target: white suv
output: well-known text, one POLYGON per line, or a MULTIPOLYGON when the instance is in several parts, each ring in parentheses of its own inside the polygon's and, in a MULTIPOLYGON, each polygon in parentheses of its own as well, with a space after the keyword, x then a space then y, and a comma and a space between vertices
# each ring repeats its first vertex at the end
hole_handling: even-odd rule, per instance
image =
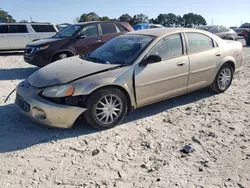
POLYGON ((39 39, 52 37, 54 35, 58 32, 58 30, 55 25, 47 23, 0 23, 0 50, 20 50, 25 49, 25 46, 29 43, 35 40, 39 39))

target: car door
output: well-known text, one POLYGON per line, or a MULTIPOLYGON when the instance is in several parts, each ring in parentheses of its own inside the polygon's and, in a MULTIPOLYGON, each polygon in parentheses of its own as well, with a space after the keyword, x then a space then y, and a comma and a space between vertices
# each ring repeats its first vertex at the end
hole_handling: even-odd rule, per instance
POLYGON ((12 24, 14 25, 9 25, 9 29, 8 40, 10 44, 11 49, 24 49, 27 44, 29 43, 28 36, 28 31, 26 25, 22 24, 12 24))
POLYGON ((102 23, 100 24, 102 37, 101 44, 103 44, 116 37, 122 34, 118 29, 114 23, 102 23))
POLYGON ((99 47, 101 42, 101 38, 98 26, 98 24, 89 24, 84 26, 81 28, 77 35, 78 35, 75 44, 74 42, 74 47, 77 53, 80 54, 86 54, 94 50, 99 47))
POLYGON ((5 50, 9 49, 9 45, 10 45, 7 37, 8 33, 8 25, 0 25, 0 50, 5 50))
POLYGON ((222 52, 220 48, 216 42, 209 36, 204 34, 193 32, 186 32, 185 35, 186 35, 188 51, 189 58, 190 64, 190 71, 188 85, 188 91, 190 91, 198 89, 209 85, 213 82, 216 68, 217 64, 221 61, 222 56, 222 52))
POLYGON ((135 86, 137 102, 137 106, 142 106, 151 103, 170 97, 184 93, 187 91, 188 78, 189 70, 189 61, 188 57, 185 52, 184 47, 183 38, 181 33, 176 33, 178 34, 173 34, 162 39, 148 52, 147 56, 152 55, 157 55, 161 56, 163 60, 157 63, 149 64, 146 66, 137 65, 135 69, 135 86))

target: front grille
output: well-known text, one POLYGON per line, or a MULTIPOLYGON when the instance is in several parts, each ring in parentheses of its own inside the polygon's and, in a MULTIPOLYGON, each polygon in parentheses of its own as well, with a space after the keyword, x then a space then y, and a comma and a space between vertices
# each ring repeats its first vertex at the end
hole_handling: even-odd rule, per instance
POLYGON ((17 106, 19 106, 23 111, 28 113, 30 110, 30 105, 26 102, 17 94, 16 97, 15 104, 16 102, 17 106))

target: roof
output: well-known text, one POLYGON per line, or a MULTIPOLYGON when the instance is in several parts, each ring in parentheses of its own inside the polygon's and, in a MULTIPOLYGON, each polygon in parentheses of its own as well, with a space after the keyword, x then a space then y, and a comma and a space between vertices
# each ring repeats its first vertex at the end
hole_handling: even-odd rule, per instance
POLYGON ((52 23, 38 22, 28 22, 26 23, 16 22, 14 23, 0 23, 0 25, 23 25, 27 24, 34 25, 54 25, 52 23))
POLYGON ((135 31, 127 33, 125 34, 128 35, 139 34, 143 35, 147 35, 156 36, 156 37, 165 35, 169 33, 169 34, 172 33, 186 31, 199 31, 199 32, 202 30, 190 28, 157 28, 155 29, 148 29, 135 31))
POLYGON ((84 25, 94 23, 126 23, 128 22, 118 21, 90 21, 86 22, 80 22, 72 25, 84 25))

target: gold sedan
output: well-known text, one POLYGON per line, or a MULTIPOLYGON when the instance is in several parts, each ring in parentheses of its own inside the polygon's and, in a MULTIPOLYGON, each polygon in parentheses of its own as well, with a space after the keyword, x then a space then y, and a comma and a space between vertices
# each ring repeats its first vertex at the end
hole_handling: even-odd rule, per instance
POLYGON ((243 68, 243 45, 239 42, 222 40, 218 37, 208 32, 195 29, 171 28, 164 28, 160 29, 154 29, 137 31, 128 33, 111 40, 94 51, 86 55, 77 56, 58 61, 47 66, 39 70, 33 74, 26 80, 17 86, 17 92, 16 103, 18 107, 22 112, 36 121, 46 125, 64 128, 70 128, 79 116, 84 115, 87 120, 92 126, 102 129, 112 128, 123 120, 127 112, 146 105, 190 92, 201 88, 208 87, 218 93, 226 91, 230 85, 234 74, 243 68))

